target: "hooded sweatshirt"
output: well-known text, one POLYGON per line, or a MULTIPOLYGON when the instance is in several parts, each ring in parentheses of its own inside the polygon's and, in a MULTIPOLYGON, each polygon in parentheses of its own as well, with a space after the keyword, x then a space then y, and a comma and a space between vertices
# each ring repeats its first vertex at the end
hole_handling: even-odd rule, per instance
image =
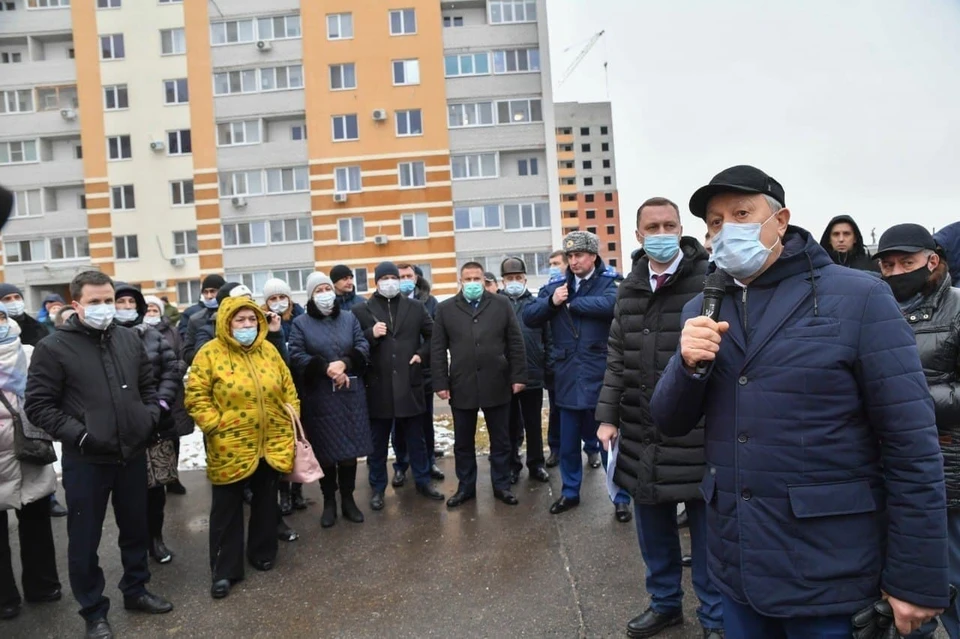
POLYGON ((833 218, 826 227, 820 241, 820 245, 828 254, 835 264, 865 271, 879 272, 879 266, 876 260, 872 259, 865 247, 863 236, 859 227, 852 217, 844 214, 833 218), (833 250, 830 237, 833 227, 839 223, 847 223, 852 227, 856 240, 856 245, 851 252, 839 253, 833 250))

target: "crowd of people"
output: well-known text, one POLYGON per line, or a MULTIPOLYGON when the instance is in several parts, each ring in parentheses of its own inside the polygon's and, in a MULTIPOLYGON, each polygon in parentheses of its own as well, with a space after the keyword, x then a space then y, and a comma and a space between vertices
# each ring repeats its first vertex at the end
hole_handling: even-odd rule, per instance
POLYGON ((584 465, 607 470, 614 521, 635 523, 651 604, 625 626, 629 637, 651 637, 683 621, 682 571, 690 564, 703 637, 850 637, 857 617, 907 636, 932 636, 939 617, 952 639, 960 638, 960 616, 948 584, 960 582, 960 291, 953 287, 950 257, 960 257, 960 221, 934 235, 915 223, 888 228, 872 256, 853 217, 834 217, 818 241, 791 219, 782 185, 759 169, 740 165, 723 171, 691 197, 689 210, 707 225, 703 243, 683 233, 679 207, 666 197, 650 198, 636 212, 638 249, 626 276, 604 263, 595 234, 574 230, 551 256, 548 281, 535 292, 528 289, 528 265, 518 256, 502 260, 499 277, 473 261, 459 267, 460 292, 438 303, 418 266, 383 261, 374 269, 375 292, 362 298, 346 264, 307 277, 305 307, 295 302, 288 282, 271 278, 258 293, 213 273, 203 278, 200 301, 184 310, 97 271, 80 272, 70 284, 70 299, 47 297, 36 319, 26 314, 22 292, 0 283, 0 619, 17 616, 23 602, 57 602, 62 597, 50 517, 67 514, 69 582, 90 638, 112 637, 98 551, 109 501, 119 530, 123 604, 129 610, 162 615, 173 603, 147 590, 149 559, 168 565, 176 555, 162 537, 167 494, 186 494, 177 473, 180 436, 202 430, 211 492, 209 547, 212 598, 226 598, 250 565, 261 572, 274 568, 280 542, 299 538, 284 518, 307 507, 301 485, 284 480, 294 467, 296 421, 301 421, 323 473, 321 527, 366 520, 355 498, 360 458, 366 458, 370 511, 384 509, 388 482, 399 488, 411 477, 418 495, 456 509, 477 498, 476 434, 481 411, 490 440, 492 497, 511 506, 525 466, 532 481, 548 483, 556 466, 563 489, 548 511, 559 516, 580 504, 584 465), (66 510, 56 502, 54 468, 19 457, 16 439, 26 423, 61 443, 66 510), (433 399, 448 402, 453 417, 456 488, 449 498, 439 491, 433 399), (14 510, 19 522, 23 598, 13 575, 5 511, 14 510), (717 312, 704 313, 704 281, 716 288, 717 312), (690 554, 684 556, 678 529, 690 526, 690 554), (550 404, 546 448, 543 439, 544 392, 550 404), (391 479, 387 463, 391 443, 396 455, 391 479))

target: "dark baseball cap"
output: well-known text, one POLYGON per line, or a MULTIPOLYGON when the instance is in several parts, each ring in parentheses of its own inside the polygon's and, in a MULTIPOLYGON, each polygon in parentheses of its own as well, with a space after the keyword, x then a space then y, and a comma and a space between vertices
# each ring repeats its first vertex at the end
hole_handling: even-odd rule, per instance
POLYGON ((708 201, 714 196, 723 193, 733 192, 751 194, 762 194, 771 196, 782 205, 786 207, 784 190, 780 183, 759 169, 746 165, 738 165, 724 170, 713 177, 709 184, 698 189, 690 199, 689 207, 692 213, 701 219, 705 219, 708 201))
POLYGON ((893 253, 915 253, 925 250, 937 250, 937 245, 931 233, 923 226, 912 223, 906 223, 892 226, 884 232, 879 241, 878 250, 873 257, 879 259, 893 253))
POLYGON ((501 276, 504 276, 514 274, 526 274, 525 262, 521 258, 515 257, 509 257, 501 262, 501 276))

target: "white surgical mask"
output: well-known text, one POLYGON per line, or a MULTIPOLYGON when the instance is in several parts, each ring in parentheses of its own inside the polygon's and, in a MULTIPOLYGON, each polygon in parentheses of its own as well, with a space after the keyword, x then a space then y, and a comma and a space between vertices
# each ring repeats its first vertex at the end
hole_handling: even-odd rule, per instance
POLYGON ((328 315, 332 313, 337 295, 332 291, 327 292, 316 293, 313 297, 314 303, 317 307, 324 315, 328 315))
POLYGON ((269 304, 270 310, 275 313, 279 314, 283 314, 288 309, 289 305, 288 301, 282 300, 269 304))
POLYGON ((12 302, 4 303, 6 307, 10 317, 18 317, 24 314, 25 309, 25 305, 23 301, 14 301, 12 302))
POLYGON ((400 281, 396 279, 381 279, 377 284, 378 292, 385 298, 391 299, 397 296, 400 291, 400 281))
POLYGON ((777 215, 773 213, 764 223, 725 223, 712 239, 712 249, 711 260, 715 262, 718 268, 738 280, 748 279, 760 271, 774 247, 767 248, 760 239, 762 227, 777 215))
POLYGON ((115 316, 118 322, 123 323, 129 323, 134 321, 138 318, 138 313, 136 309, 120 309, 115 312, 115 316))
POLYGON ((104 330, 111 324, 116 314, 116 310, 114 304, 91 304, 83 307, 83 322, 89 327, 95 330, 104 330))
POLYGON ((161 321, 161 316, 145 316, 142 323, 152 326, 158 325, 161 321))

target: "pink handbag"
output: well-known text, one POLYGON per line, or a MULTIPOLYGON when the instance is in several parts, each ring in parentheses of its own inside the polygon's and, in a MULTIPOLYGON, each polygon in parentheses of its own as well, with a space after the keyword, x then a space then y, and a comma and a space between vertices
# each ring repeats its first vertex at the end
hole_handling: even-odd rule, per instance
POLYGON ((292 405, 285 403, 285 408, 290 415, 295 433, 295 453, 293 470, 282 479, 294 483, 308 484, 320 480, 324 474, 310 444, 305 435, 301 421, 292 405))

